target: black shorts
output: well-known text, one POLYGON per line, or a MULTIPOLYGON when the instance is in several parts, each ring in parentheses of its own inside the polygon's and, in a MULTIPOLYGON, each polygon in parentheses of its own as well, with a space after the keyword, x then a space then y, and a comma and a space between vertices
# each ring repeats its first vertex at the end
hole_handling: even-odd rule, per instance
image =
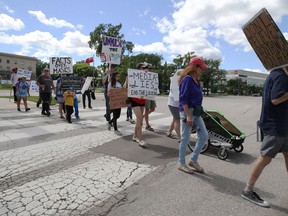
POLYGON ((133 100, 131 100, 131 107, 136 107, 141 106, 139 107, 144 106, 146 105, 144 104, 140 104, 136 102, 133 100))

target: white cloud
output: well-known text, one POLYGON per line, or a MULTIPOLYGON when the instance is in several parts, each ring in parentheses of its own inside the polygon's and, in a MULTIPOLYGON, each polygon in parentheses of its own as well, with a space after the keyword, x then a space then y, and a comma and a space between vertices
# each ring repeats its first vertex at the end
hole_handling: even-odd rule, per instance
POLYGON ((146 31, 142 29, 136 28, 133 27, 132 30, 137 36, 146 35, 146 31))
POLYGON ((142 46, 144 45, 135 44, 134 51, 137 52, 156 53, 154 52, 160 53, 158 52, 163 53, 167 52, 167 50, 163 44, 164 43, 159 42, 155 42, 153 43, 148 45, 142 46))
POLYGON ((60 20, 54 17, 48 19, 45 14, 41 11, 28 11, 28 13, 34 16, 42 23, 49 26, 53 26, 57 28, 67 27, 70 28, 74 28, 76 27, 72 24, 62 19, 60 20))
POLYGON ((88 54, 93 54, 96 52, 89 48, 88 44, 89 36, 84 35, 78 31, 72 32, 66 32, 61 40, 59 40, 52 35, 51 33, 47 32, 42 32, 38 30, 20 36, 14 35, 10 35, 0 32, 0 41, 2 41, 6 44, 18 45, 22 47, 18 54, 33 56, 39 58, 46 58, 52 56, 57 56, 65 54, 63 55, 72 54, 76 54, 79 56, 85 56, 88 54))
POLYGON ((7 15, 8 14, 0 14, 0 30, 4 31, 13 30, 20 30, 24 28, 24 24, 20 19, 16 19, 7 15))

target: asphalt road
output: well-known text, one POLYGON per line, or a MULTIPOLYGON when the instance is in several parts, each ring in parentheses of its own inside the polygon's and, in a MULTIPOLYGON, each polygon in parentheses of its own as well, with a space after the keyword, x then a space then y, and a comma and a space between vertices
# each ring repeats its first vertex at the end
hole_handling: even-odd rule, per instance
MULTIPOLYGON (((144 137, 148 145, 148 149, 143 149, 131 141, 133 126, 125 120, 125 109, 122 110, 122 119, 119 123, 119 130, 125 134, 121 137, 117 137, 107 132, 103 115, 104 98, 102 94, 96 94, 97 99, 93 103, 93 116, 89 110, 80 110, 81 121, 72 123, 74 129, 59 127, 55 124, 57 117, 57 108, 52 107, 52 118, 50 118, 46 128, 40 128, 42 135, 6 141, 0 141, 0 157, 7 155, 6 151, 15 150, 31 147, 35 147, 35 154, 40 154, 45 148, 50 148, 49 143, 56 141, 60 144, 58 151, 56 142, 55 147, 58 152, 62 151, 61 139, 69 146, 61 157, 57 158, 57 153, 48 149, 46 154, 53 154, 55 164, 44 166, 46 173, 37 163, 37 171, 24 171, 16 176, 20 179, 2 180, 0 198, 9 192, 6 187, 7 182, 9 190, 28 184, 30 185, 37 180, 61 173, 66 173, 68 179, 77 177, 71 177, 65 171, 92 161, 96 158, 100 158, 92 167, 101 162, 110 161, 107 169, 103 168, 98 172, 102 173, 110 173, 114 165, 119 171, 115 158, 125 165, 127 169, 136 166, 141 166, 142 171, 135 174, 130 173, 125 180, 121 180, 120 184, 124 184, 132 177, 131 183, 120 190, 112 186, 117 184, 116 179, 106 196, 99 202, 88 200, 90 204, 79 205, 83 210, 69 212, 69 207, 61 212, 58 207, 56 215, 80 215, 155 216, 194 215, 198 216, 227 215, 240 216, 255 215, 268 216, 272 215, 283 216, 288 214, 287 175, 282 155, 278 155, 264 171, 256 186, 256 191, 271 203, 271 208, 267 209, 259 207, 244 200, 239 196, 244 187, 251 166, 258 156, 260 143, 256 142, 256 122, 259 118, 262 97, 223 96, 215 97, 204 97, 204 108, 218 110, 246 134, 243 152, 239 153, 228 150, 229 157, 224 161, 217 158, 217 148, 210 147, 206 153, 199 156, 199 164, 205 168, 205 174, 199 174, 189 175, 177 170, 178 146, 177 141, 166 137, 165 133, 168 128, 171 118, 167 105, 167 97, 163 96, 157 97, 157 107, 155 112, 151 117, 151 125, 155 128, 155 132, 144 131, 144 137), (95 144, 94 139, 104 139, 101 145, 95 144), (84 134, 85 138, 78 139, 77 137, 84 134), (87 146, 91 142, 84 154, 83 148, 87 146), (114 160, 107 160, 106 156, 114 160), (73 144, 74 151, 70 150, 73 144)), ((6 107, 2 99, 0 111, 2 120, 8 120, 13 118, 7 109, 14 109, 14 105, 10 103, 6 107), (12 117, 6 117, 6 112, 12 117)), ((7 126, 0 128, 4 134, 3 138, 8 137, 7 126)), ((26 155, 22 153, 17 164, 21 168, 20 160, 26 155)), ((0 209, 6 207, 6 203, 1 201, 0 209)), ((33 107, 32 111, 36 113, 41 111, 33 107)), ((187 149, 187 162, 191 152, 187 149)), ((0 95, 9 94, 5 91, 1 91, 0 95)), ((36 213, 39 206, 32 209, 36 213)), ((1 166, 8 166, 4 161, 1 166)), ((41 215, 40 211, 34 215, 41 215)), ((39 183, 33 183, 35 187, 39 183)), ((98 199, 96 194, 93 198, 98 199)), ((36 105, 30 103, 31 107, 36 105)))

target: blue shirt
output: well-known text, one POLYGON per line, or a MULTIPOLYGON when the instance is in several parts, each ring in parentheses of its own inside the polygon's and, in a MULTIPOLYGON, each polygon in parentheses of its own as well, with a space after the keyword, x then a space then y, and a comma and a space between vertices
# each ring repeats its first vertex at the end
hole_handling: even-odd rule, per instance
POLYGON ((189 75, 186 75, 181 81, 179 88, 179 110, 184 112, 183 105, 188 105, 188 108, 192 108, 195 105, 202 105, 203 96, 202 91, 200 84, 195 82, 193 78, 189 75))
POLYGON ((283 102, 277 105, 273 105, 271 101, 280 97, 284 95, 288 90, 288 75, 281 69, 276 69, 271 71, 265 82, 263 89, 262 106, 261 114, 259 124, 260 127, 266 135, 286 137, 288 136, 288 101, 283 102))

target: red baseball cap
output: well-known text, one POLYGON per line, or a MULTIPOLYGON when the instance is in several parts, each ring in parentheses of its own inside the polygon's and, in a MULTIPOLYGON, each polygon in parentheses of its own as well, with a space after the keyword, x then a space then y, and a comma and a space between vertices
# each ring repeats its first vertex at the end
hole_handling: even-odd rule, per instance
POLYGON ((205 63, 203 59, 199 57, 194 57, 192 58, 191 59, 189 63, 189 65, 198 65, 203 69, 209 68, 208 67, 205 63))

